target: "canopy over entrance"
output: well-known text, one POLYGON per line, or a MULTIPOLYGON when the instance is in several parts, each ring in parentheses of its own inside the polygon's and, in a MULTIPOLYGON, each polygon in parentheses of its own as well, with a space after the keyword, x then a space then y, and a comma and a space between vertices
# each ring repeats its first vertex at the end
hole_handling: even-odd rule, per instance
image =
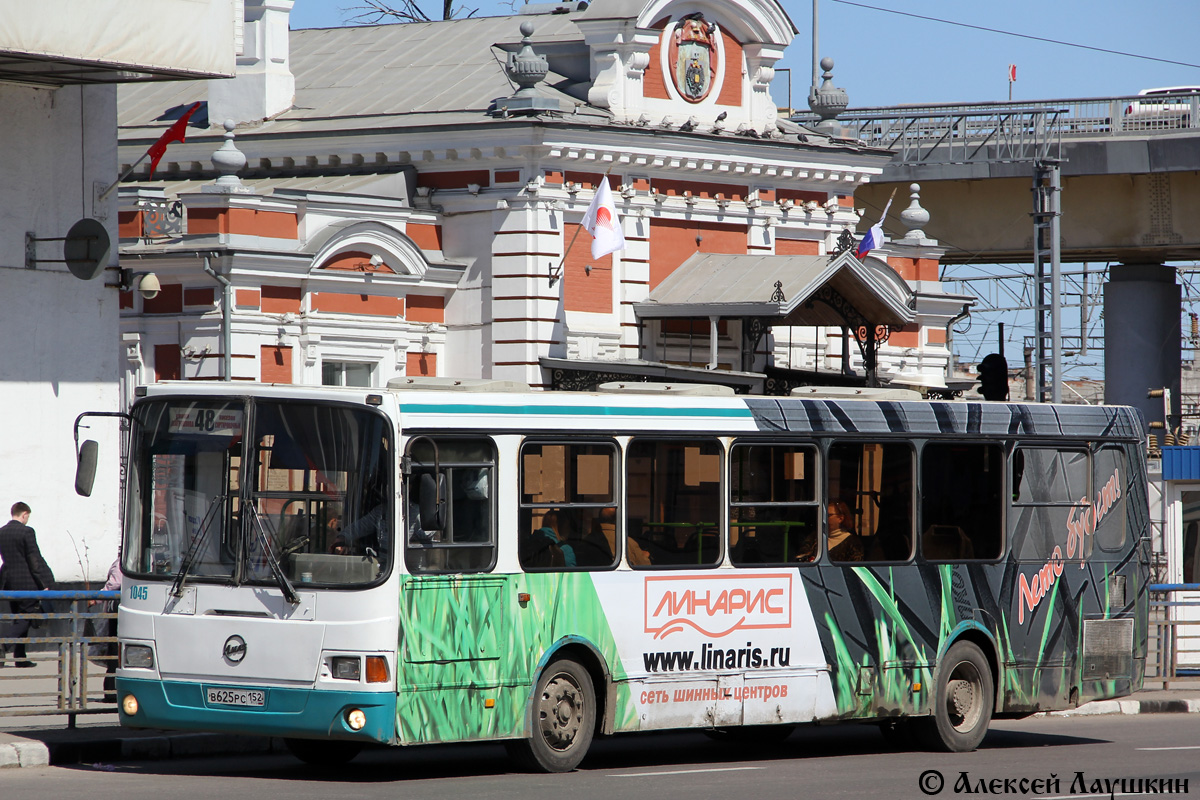
POLYGON ((875 352, 891 333, 915 321, 915 297, 905 281, 883 261, 875 258, 860 260, 848 249, 832 256, 804 256, 697 254, 688 259, 634 308, 639 319, 708 318, 714 327, 722 318, 743 320, 743 369, 748 369, 759 339, 772 325, 839 327, 851 330, 862 353, 868 385, 877 385, 875 352))

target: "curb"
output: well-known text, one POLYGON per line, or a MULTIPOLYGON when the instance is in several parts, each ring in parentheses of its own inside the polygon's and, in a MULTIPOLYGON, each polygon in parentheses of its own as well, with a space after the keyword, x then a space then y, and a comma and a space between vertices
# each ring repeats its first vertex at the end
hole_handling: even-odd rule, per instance
POLYGON ((1177 699, 1151 700, 1109 700, 1093 701, 1074 709, 1041 713, 1036 716, 1059 717, 1112 715, 1117 714, 1127 715, 1151 713, 1200 713, 1200 699, 1177 699))
POLYGON ((15 768, 49 766, 50 762, 49 748, 42 742, 30 740, 20 740, 20 741, 0 743, 0 768, 15 768))
POLYGON ((163 732, 157 735, 123 736, 102 739, 54 741, 47 742, 11 737, 12 741, 0 741, 0 769, 86 763, 100 764, 124 761, 151 760, 207 756, 285 752, 287 747, 277 738, 209 733, 163 732))

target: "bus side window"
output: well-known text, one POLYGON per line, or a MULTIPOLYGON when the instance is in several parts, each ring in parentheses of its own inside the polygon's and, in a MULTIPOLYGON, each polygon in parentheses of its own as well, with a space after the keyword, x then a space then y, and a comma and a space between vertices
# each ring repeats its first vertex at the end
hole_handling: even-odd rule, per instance
POLYGON ((1127 482, 1130 478, 1124 451, 1117 447, 1102 447, 1094 454, 1092 491, 1094 534, 1096 546, 1107 551, 1117 550, 1124 546, 1127 533, 1126 508, 1125 503, 1128 492, 1127 482))
POLYGON ((901 562, 911 559, 913 551, 912 499, 914 479, 913 452, 908 443, 836 442, 830 446, 826 462, 826 528, 824 543, 832 562, 839 563, 860 561, 901 562))
POLYGON ((495 490, 496 453, 491 439, 417 436, 410 440, 408 448, 409 467, 405 479, 405 542, 406 564, 412 573, 473 572, 489 571, 494 564, 496 555, 495 490))
POLYGON ((660 440, 637 438, 630 443, 626 459, 626 510, 627 562, 634 568, 715 566, 721 559, 720 511, 722 503, 721 480, 721 445, 716 439, 660 440))
POLYGON ((931 561, 990 560, 999 558, 1003 548, 1002 522, 1004 518, 1004 452, 1001 444, 927 443, 921 453, 922 475, 921 550, 924 557, 931 561))
POLYGON ((729 508, 731 561, 736 566, 780 565, 814 561, 818 550, 818 508, 816 462, 816 448, 809 445, 757 444, 736 442, 730 453, 729 508))
MULTIPOLYGON (((1050 557, 1056 546, 1067 545, 1063 554, 1068 560, 1084 558, 1091 553, 1092 537, 1086 537, 1079 544, 1082 550, 1076 549, 1076 542, 1066 536, 1073 522, 1087 515, 1090 504, 1089 489, 1091 467, 1089 453, 1082 446, 1070 447, 1019 446, 1012 455, 1014 482, 1009 527, 1012 549, 1020 561, 1043 562, 1050 557)), ((1112 469, 1113 463, 1110 459, 1105 461, 1112 469)))
POLYGON ((549 569, 603 569, 615 566, 618 552, 616 536, 616 480, 617 448, 613 442, 547 443, 527 442, 521 450, 521 497, 518 521, 518 555, 523 568, 535 571, 549 569))

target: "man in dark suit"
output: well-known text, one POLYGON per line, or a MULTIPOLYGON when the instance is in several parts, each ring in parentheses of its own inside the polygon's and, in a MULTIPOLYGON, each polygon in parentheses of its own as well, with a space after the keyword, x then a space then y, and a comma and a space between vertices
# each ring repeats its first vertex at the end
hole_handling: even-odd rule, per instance
MULTIPOLYGON (((31 511, 29 506, 22 502, 16 502, 11 509, 12 520, 0 528, 0 590, 13 591, 28 591, 49 589, 54 581, 53 574, 40 553, 33 529, 27 525, 31 511)), ((0 639, 25 638, 34 620, 21 619, 0 627, 0 639)), ((10 605, 13 614, 35 614, 40 612, 40 603, 35 600, 11 600, 10 605)), ((34 662, 28 660, 25 642, 19 642, 13 647, 17 667, 34 667, 34 662)), ((2 666, 4 646, 0 645, 0 666, 2 666)))

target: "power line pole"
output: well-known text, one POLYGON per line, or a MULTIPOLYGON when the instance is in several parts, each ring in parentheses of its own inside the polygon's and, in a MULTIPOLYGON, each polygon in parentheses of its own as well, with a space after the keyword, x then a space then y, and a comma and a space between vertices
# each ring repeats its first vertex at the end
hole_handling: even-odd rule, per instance
POLYGON ((1060 259, 1061 173, 1059 160, 1046 158, 1035 161, 1033 183, 1034 255, 1036 322, 1034 357, 1037 398, 1039 402, 1061 402, 1062 355, 1060 314, 1061 306, 1061 263, 1060 259))

